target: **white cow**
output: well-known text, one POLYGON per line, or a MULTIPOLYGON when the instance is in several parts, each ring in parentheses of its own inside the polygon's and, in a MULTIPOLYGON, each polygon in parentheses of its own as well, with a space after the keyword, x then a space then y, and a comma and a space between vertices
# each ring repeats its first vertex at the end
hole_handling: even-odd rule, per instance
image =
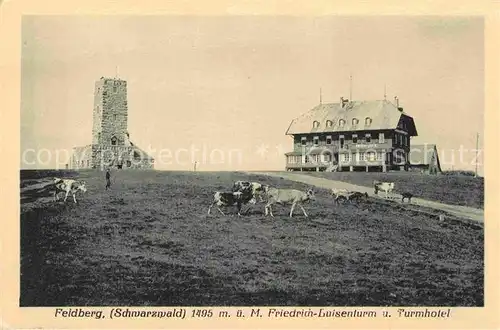
POLYGON ((54 187, 54 201, 59 201, 58 194, 65 191, 65 195, 64 202, 65 202, 70 192, 72 195, 75 203, 77 203, 75 195, 79 190, 84 194, 87 190, 84 181, 79 181, 72 179, 67 179, 55 178, 53 183, 54 187))
POLYGON ((292 217, 295 206, 299 205, 303 212, 305 217, 309 217, 301 204, 307 201, 314 200, 315 196, 314 191, 310 189, 306 192, 303 192, 299 190, 291 189, 278 189, 267 186, 265 188, 265 192, 267 196, 267 203, 265 207, 265 215, 267 216, 269 212, 271 216, 274 217, 271 207, 274 204, 281 204, 283 205, 288 204, 292 205, 289 216, 292 217))
POLYGON ((391 193, 394 189, 395 185, 394 182, 383 182, 377 181, 375 180, 374 182, 375 194, 378 195, 378 191, 384 191, 385 193, 385 197, 388 198, 388 193, 391 193))

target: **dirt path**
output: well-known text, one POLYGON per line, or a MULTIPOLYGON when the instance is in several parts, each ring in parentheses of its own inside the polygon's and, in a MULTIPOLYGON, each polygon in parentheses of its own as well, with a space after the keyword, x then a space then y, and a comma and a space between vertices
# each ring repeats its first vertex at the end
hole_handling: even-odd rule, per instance
MULTIPOLYGON (((371 196, 375 196, 373 188, 363 186, 355 185, 349 183, 321 178, 311 176, 307 175, 288 172, 249 172, 249 174, 266 175, 276 177, 282 177, 286 179, 307 184, 313 185, 320 188, 328 189, 335 188, 359 191, 362 192, 366 192, 371 196)), ((416 198, 412 198, 412 204, 419 205, 443 211, 458 217, 466 218, 480 222, 484 222, 484 212, 483 210, 470 207, 451 205, 427 200, 416 198)))

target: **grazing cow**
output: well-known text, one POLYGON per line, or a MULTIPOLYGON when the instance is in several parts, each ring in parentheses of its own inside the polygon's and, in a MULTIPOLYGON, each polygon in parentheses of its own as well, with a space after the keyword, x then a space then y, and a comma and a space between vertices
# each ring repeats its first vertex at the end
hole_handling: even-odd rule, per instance
POLYGON ((404 192, 401 194, 402 198, 402 202, 404 202, 405 197, 408 201, 408 203, 411 203, 411 199, 413 196, 413 194, 409 192, 404 192))
POLYGON ((351 193, 347 196, 349 201, 359 201, 363 199, 367 199, 369 197, 367 192, 363 193, 356 191, 352 192, 349 192, 351 193))
POLYGON ((354 200, 357 201, 361 200, 363 198, 368 198, 368 193, 363 193, 355 191, 348 191, 344 189, 337 189, 333 188, 331 192, 332 195, 335 196, 334 201, 337 205, 338 204, 340 199, 345 200, 350 202, 354 200))
POLYGON ((241 181, 236 181, 233 186, 233 192, 242 191, 249 189, 251 190, 254 197, 258 196, 261 202, 263 201, 262 194, 263 194, 266 186, 257 182, 241 181))
POLYGON ((299 190, 291 189, 278 189, 269 187, 265 187, 265 192, 267 196, 267 203, 265 207, 265 215, 267 216, 269 212, 271 216, 274 217, 271 207, 274 204, 292 204, 289 216, 292 217, 293 215, 293 211, 296 205, 299 205, 303 212, 305 217, 309 217, 301 204, 315 199, 315 195, 313 190, 309 189, 306 193, 299 190))
POLYGON ((83 193, 87 191, 84 181, 79 181, 71 179, 54 178, 54 183, 53 181, 54 189, 54 201, 58 201, 58 194, 65 191, 65 195, 64 202, 65 202, 70 192, 72 195, 75 203, 77 203, 76 198, 76 194, 79 190, 83 193))
POLYGON ((210 214, 211 208, 215 205, 217 205, 217 209, 221 212, 222 215, 225 215, 223 211, 219 208, 222 206, 237 206, 239 216, 241 215, 241 211, 242 205, 250 203, 255 205, 255 199, 250 190, 248 190, 233 192, 220 192, 218 191, 214 193, 213 200, 212 204, 209 207, 207 214, 210 214))
POLYGON ((331 195, 334 196, 334 201, 337 205, 338 204, 340 199, 348 199, 344 196, 347 196, 349 193, 349 191, 345 189, 341 189, 333 188, 331 190, 331 195))
POLYGON ((385 193, 385 197, 388 198, 388 193, 391 193, 394 189, 394 182, 384 182, 376 181, 375 179, 374 184, 375 194, 378 195, 378 191, 384 191, 385 193))

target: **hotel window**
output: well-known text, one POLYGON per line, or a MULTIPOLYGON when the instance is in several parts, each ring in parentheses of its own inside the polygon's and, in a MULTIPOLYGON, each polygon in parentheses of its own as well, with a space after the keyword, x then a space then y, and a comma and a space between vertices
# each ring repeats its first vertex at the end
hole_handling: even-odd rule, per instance
POLYGON ((366 143, 371 143, 371 134, 366 134, 365 139, 366 137, 366 143))
POLYGON ((313 139, 313 143, 316 147, 319 143, 319 138, 318 136, 314 136, 313 139))
POLYGON ((333 123, 331 120, 327 120, 326 123, 326 127, 332 127, 333 123))
POLYGON ((382 160, 383 154, 382 152, 377 152, 377 158, 375 159, 379 160, 382 160))
POLYGON ((331 136, 327 136, 326 139, 326 145, 331 145, 332 143, 332 137, 331 136))
POLYGON ((367 152, 366 156, 366 160, 369 161, 375 161, 376 157, 376 156, 375 152, 367 152))
POLYGON ((344 148, 344 141, 345 143, 344 139, 344 136, 342 135, 340 135, 339 138, 340 147, 341 149, 344 148))
POLYGON ((314 121, 313 124, 313 128, 318 128, 320 123, 318 121, 314 121))
POLYGON ((304 163, 309 163, 309 157, 310 156, 306 155, 304 157, 304 163))
POLYGON ((331 162, 332 160, 332 155, 330 154, 325 154, 324 157, 325 162, 331 162))
POLYGON ((385 143, 385 137, 384 133, 379 133, 379 143, 385 143))
POLYGON ((365 124, 366 126, 370 126, 372 122, 372 119, 370 117, 366 117, 365 120, 365 124))
POLYGON ((345 123, 345 120, 341 119, 339 121, 339 127, 344 127, 345 123))
POLYGON ((359 122, 359 120, 355 118, 353 118, 352 121, 352 126, 356 126, 359 122))
POLYGON ((362 161, 366 160, 365 159, 365 155, 362 151, 361 153, 358 153, 358 159, 362 161))
POLYGON ((343 154, 339 155, 342 157, 340 157, 342 162, 349 162, 350 160, 350 154, 346 153, 347 154, 343 154))
POLYGON ((357 143, 358 141, 358 139, 357 134, 353 134, 352 137, 352 141, 353 143, 357 143))
POLYGON ((302 137, 301 140, 301 144, 302 146, 306 146, 307 142, 307 138, 306 137, 302 137))

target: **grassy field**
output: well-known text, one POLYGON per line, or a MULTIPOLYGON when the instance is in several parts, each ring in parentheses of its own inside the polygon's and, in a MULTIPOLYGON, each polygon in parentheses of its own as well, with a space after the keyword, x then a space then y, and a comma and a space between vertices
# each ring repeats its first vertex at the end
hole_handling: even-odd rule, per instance
POLYGON ((216 211, 208 217, 206 213, 215 189, 227 190, 237 179, 250 179, 281 187, 305 189, 304 185, 284 180, 233 173, 126 171, 115 172, 112 190, 105 191, 104 173, 95 171, 87 171, 77 174, 87 181, 89 191, 84 197, 78 196, 79 204, 50 202, 49 194, 40 183, 57 173, 21 172, 21 306, 123 305, 242 306, 296 305, 309 306, 409 306, 483 306, 483 251, 484 235, 482 227, 473 227, 462 221, 448 222, 415 213, 407 213, 370 199, 363 204, 334 206, 326 191, 317 190, 317 199, 304 207, 311 217, 305 219, 299 209, 293 219, 287 218, 289 207, 274 208, 275 218, 265 218, 262 204, 245 216, 222 216, 216 211))
POLYGON ((417 197, 436 201, 454 205, 460 205, 484 209, 484 178, 460 175, 429 175, 412 172, 390 172, 386 173, 370 172, 303 172, 303 173, 323 178, 347 182, 353 184, 370 187, 373 187, 373 180, 388 181, 395 182, 395 191, 400 193, 406 191, 414 193, 417 197))

